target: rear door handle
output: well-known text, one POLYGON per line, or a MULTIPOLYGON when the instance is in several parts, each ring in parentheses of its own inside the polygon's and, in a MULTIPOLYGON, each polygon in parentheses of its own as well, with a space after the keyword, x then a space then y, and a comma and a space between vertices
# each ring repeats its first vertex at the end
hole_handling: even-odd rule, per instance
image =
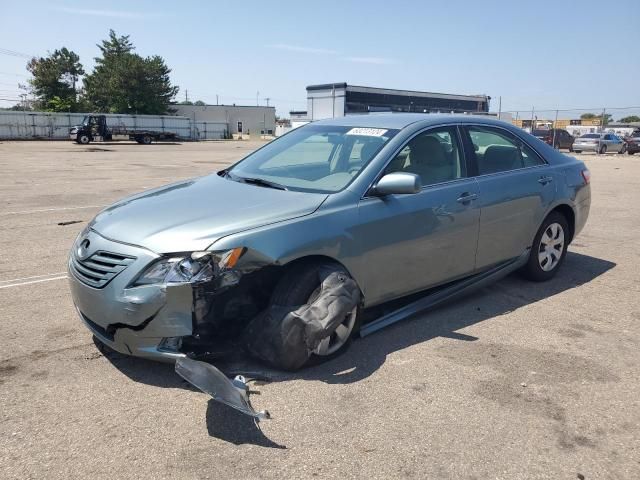
POLYGON ((458 199, 457 197, 457 202, 465 204, 478 198, 477 194, 465 192, 458 199))
POLYGON ((545 185, 553 181, 553 177, 549 176, 541 176, 538 180, 539 183, 543 185, 545 185))

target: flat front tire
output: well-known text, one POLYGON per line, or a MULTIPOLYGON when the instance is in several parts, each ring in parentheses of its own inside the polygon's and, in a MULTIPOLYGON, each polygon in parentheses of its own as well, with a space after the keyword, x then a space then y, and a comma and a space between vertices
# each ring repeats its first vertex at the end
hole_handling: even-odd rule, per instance
MULTIPOLYGON (((272 305, 294 306, 312 303, 317 297, 320 291, 323 274, 338 272, 348 274, 345 269, 338 264, 327 262, 316 262, 312 263, 302 263, 292 266, 290 269, 278 283, 272 294, 271 301, 272 305)), ((356 306, 342 321, 331 335, 322 340, 311 356, 307 365, 325 362, 343 353, 349 346, 353 336, 359 329, 359 323, 358 306, 356 306)))
POLYGON ((529 258, 526 265, 522 268, 521 273, 530 280, 539 282, 548 280, 555 276, 565 259, 569 240, 570 232, 568 223, 564 215, 558 212, 551 212, 543 222, 536 235, 533 242, 529 258))

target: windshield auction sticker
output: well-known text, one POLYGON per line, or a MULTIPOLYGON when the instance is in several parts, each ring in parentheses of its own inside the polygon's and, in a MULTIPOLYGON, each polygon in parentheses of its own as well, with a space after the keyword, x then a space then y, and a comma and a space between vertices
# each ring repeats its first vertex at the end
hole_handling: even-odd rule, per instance
POLYGON ((367 136, 380 137, 384 135, 387 131, 386 129, 368 128, 353 128, 347 132, 346 135, 352 135, 367 136))

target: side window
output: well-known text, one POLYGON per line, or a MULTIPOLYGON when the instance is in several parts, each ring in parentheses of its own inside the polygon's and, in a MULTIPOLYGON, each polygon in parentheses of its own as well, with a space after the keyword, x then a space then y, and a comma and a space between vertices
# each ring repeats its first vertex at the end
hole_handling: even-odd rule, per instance
POLYGON ((516 137, 507 131, 491 127, 477 126, 472 126, 467 129, 473 145, 478 170, 480 175, 502 172, 545 164, 535 152, 516 137))
POLYGON ((466 173, 464 161, 459 146, 455 126, 431 129, 416 136, 399 152, 386 168, 385 173, 400 172, 414 173, 420 176, 423 186, 441 183, 465 177, 466 173))

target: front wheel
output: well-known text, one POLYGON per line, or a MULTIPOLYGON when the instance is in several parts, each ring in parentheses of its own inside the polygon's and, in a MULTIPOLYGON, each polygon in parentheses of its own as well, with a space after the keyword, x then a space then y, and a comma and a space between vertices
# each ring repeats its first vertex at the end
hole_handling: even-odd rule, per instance
MULTIPOLYGON (((317 263, 302 263, 292 267, 276 286, 272 295, 271 301, 272 305, 295 306, 313 303, 320 294, 323 280, 331 273, 335 272, 350 276, 340 265, 327 262, 319 262, 317 263)), ((338 356, 349 347, 353 335, 359 328, 358 306, 356 305, 351 311, 347 313, 332 333, 323 339, 313 351, 307 365, 321 363, 338 356)))
POLYGON ((565 217, 558 212, 552 212, 543 222, 534 239, 528 261, 521 271, 524 276, 529 279, 535 281, 545 281, 550 279, 557 273, 565 258, 568 245, 569 233, 569 226, 565 217))
POLYGON ((151 144, 152 142, 152 137, 149 135, 144 135, 142 138, 142 144, 147 145, 151 144))
POLYGON ((79 134, 77 138, 77 141, 79 144, 86 145, 90 143, 90 137, 86 134, 79 134))

